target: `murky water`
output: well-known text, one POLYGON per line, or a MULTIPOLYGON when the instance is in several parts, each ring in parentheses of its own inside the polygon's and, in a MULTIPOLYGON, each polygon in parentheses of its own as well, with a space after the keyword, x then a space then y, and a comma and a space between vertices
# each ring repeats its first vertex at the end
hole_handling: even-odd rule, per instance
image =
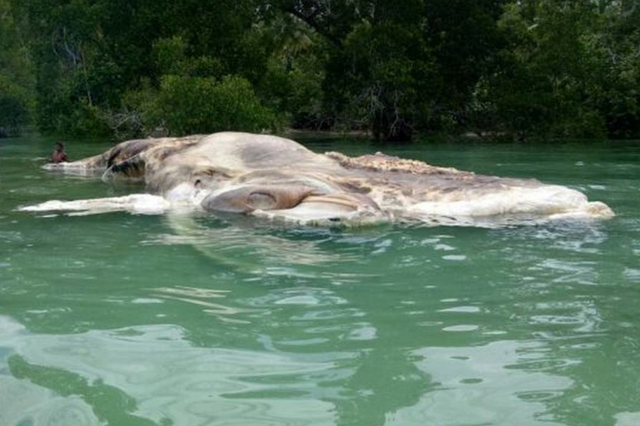
MULTIPOLYGON (((619 215, 611 221, 493 229, 385 226, 348 230, 289 227, 248 219, 172 216, 135 216, 122 213, 78 217, 17 212, 15 208, 48 200, 112 196, 141 190, 136 186, 112 187, 95 178, 68 177, 39 170, 52 145, 51 140, 33 137, 0 142, 0 425, 117 425, 361 425, 640 426, 640 144, 552 145, 537 147, 506 145, 417 145, 385 152, 488 174, 530 177, 574 187, 610 205, 619 215)), ((312 143, 311 148, 357 154, 381 149, 362 142, 312 143)), ((67 149, 74 159, 102 151, 107 144, 70 142, 67 149)))

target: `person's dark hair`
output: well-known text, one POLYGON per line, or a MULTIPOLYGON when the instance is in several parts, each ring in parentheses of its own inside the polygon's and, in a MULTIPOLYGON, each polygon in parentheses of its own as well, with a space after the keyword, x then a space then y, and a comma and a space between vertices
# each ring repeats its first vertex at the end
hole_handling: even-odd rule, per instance
POLYGON ((64 150, 64 142, 56 142, 55 147, 56 149, 62 151, 60 150, 64 150))

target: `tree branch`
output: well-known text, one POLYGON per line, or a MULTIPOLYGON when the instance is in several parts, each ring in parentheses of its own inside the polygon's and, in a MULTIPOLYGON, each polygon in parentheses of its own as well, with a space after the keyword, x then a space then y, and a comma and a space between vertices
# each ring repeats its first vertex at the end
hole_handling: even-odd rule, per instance
POLYGON ((304 13, 293 5, 290 6, 285 8, 284 11, 292 15, 306 24, 310 27, 317 33, 322 36, 336 46, 340 47, 342 43, 341 40, 329 32, 329 30, 320 23, 317 18, 320 12, 318 8, 313 13, 309 15, 304 13))

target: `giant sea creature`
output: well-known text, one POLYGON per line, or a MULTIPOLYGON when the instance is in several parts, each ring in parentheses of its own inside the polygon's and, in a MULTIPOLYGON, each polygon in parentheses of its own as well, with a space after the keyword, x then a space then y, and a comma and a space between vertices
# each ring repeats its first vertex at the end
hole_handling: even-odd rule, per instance
POLYGON ((383 222, 403 221, 453 225, 494 226, 516 223, 531 223, 559 219, 611 218, 614 214, 603 202, 591 202, 579 191, 558 185, 545 184, 533 179, 518 179, 487 176, 385 155, 380 153, 353 158, 336 152, 315 153, 292 140, 270 135, 224 132, 210 135, 133 140, 120 143, 102 154, 74 162, 45 166, 67 172, 100 172, 105 181, 143 180, 149 193, 117 197, 70 201, 51 201, 22 209, 29 211, 66 211, 84 214, 123 210, 135 213, 161 213, 168 210, 193 210, 239 214, 303 224, 322 225, 358 225, 383 222))

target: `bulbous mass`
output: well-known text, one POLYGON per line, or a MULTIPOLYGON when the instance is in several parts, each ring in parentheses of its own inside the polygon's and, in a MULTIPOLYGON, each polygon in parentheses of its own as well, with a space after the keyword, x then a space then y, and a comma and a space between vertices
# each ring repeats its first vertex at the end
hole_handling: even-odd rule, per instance
POLYGON ((45 166, 70 172, 100 171, 104 180, 143 179, 151 195, 141 194, 114 198, 51 203, 25 208, 32 210, 75 210, 89 212, 123 210, 141 213, 157 212, 173 208, 185 208, 216 212, 236 213, 306 224, 329 225, 339 224, 352 225, 390 221, 416 221, 432 224, 491 226, 515 223, 535 223, 553 219, 608 218, 613 216, 611 209, 601 202, 589 202, 584 194, 564 186, 544 184, 538 181, 478 175, 473 173, 385 155, 381 153, 354 157, 334 152, 318 154, 291 140, 275 136, 228 132, 207 135, 126 141, 99 155, 71 163, 45 166))

